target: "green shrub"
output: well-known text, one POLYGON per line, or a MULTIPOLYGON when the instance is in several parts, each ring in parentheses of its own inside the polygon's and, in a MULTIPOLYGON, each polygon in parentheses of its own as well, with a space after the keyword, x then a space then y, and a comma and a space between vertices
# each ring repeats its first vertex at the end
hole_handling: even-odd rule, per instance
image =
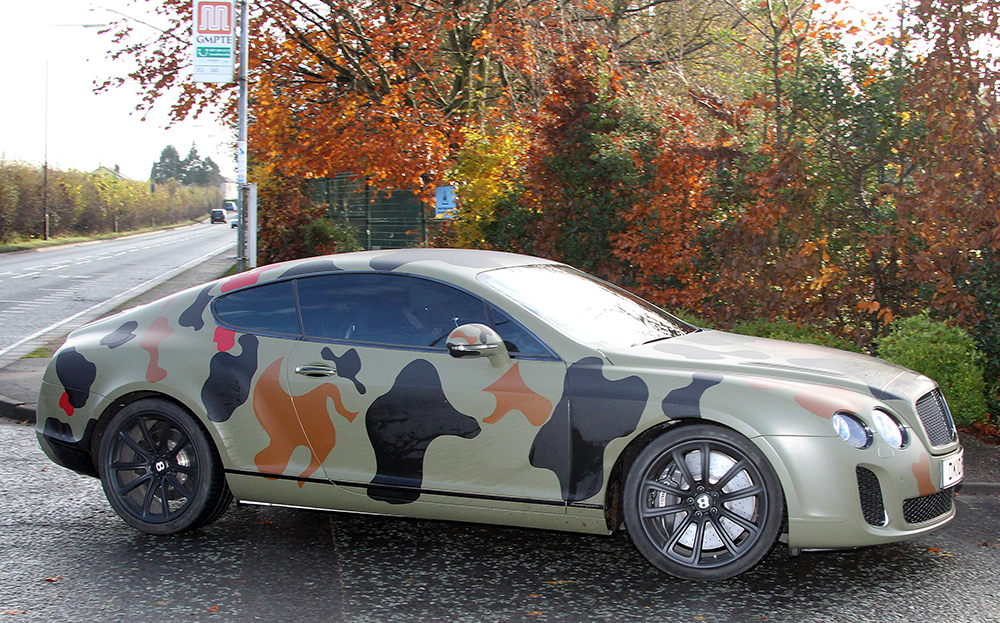
POLYGON ((732 332, 740 334, 787 341, 812 344, 845 350, 853 352, 860 352, 859 348, 850 341, 807 325, 801 325, 785 320, 764 320, 742 321, 733 326, 732 332))
POLYGON ((324 217, 315 220, 306 227, 304 234, 304 243, 311 252, 317 255, 345 252, 358 251, 361 247, 357 240, 356 232, 350 226, 336 222, 324 217))
POLYGON ((679 308, 676 309, 666 308, 666 311, 681 320, 699 328, 710 329, 714 328, 711 322, 706 319, 687 310, 679 308))
POLYGON ((913 370, 934 379, 940 386, 945 395, 956 423, 960 425, 966 425, 985 420, 987 416, 984 379, 981 364, 982 357, 973 339, 965 330, 931 319, 925 311, 923 314, 895 321, 890 334, 878 341, 879 355, 885 359, 913 370))

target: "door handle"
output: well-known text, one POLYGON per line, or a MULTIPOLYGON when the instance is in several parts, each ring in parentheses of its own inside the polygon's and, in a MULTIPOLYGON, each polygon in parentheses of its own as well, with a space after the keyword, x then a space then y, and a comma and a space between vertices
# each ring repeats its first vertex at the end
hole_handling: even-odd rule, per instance
POLYGON ((294 369, 295 373, 301 375, 312 378, 322 378, 336 375, 336 369, 330 366, 311 364, 299 366, 294 369))

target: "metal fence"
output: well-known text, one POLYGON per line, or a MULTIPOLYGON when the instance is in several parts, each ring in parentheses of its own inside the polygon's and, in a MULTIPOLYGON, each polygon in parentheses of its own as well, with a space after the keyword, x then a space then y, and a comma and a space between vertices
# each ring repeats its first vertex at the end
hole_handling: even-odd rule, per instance
POLYGON ((307 186, 310 199, 316 203, 329 205, 329 215, 332 220, 347 223, 357 231, 359 244, 366 250, 388 249, 426 246, 428 241, 428 226, 427 205, 415 192, 398 190, 390 192, 373 188, 363 181, 352 179, 347 175, 339 175, 335 177, 310 181, 307 186))

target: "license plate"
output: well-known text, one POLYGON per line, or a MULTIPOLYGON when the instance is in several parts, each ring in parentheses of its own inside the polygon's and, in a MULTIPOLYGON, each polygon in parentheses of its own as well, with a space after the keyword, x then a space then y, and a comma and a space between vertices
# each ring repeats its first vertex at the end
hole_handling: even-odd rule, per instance
POLYGON ((956 456, 945 459, 942 463, 942 481, 941 488, 947 488, 960 482, 964 476, 964 451, 956 456))

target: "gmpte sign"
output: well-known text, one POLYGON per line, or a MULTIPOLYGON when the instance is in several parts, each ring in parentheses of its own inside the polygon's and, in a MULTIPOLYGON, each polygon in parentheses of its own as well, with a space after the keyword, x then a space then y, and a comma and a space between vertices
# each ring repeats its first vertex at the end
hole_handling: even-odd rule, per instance
POLYGON ((233 81, 236 39, 234 2, 230 0, 193 0, 193 79, 200 82, 225 83, 233 81))

